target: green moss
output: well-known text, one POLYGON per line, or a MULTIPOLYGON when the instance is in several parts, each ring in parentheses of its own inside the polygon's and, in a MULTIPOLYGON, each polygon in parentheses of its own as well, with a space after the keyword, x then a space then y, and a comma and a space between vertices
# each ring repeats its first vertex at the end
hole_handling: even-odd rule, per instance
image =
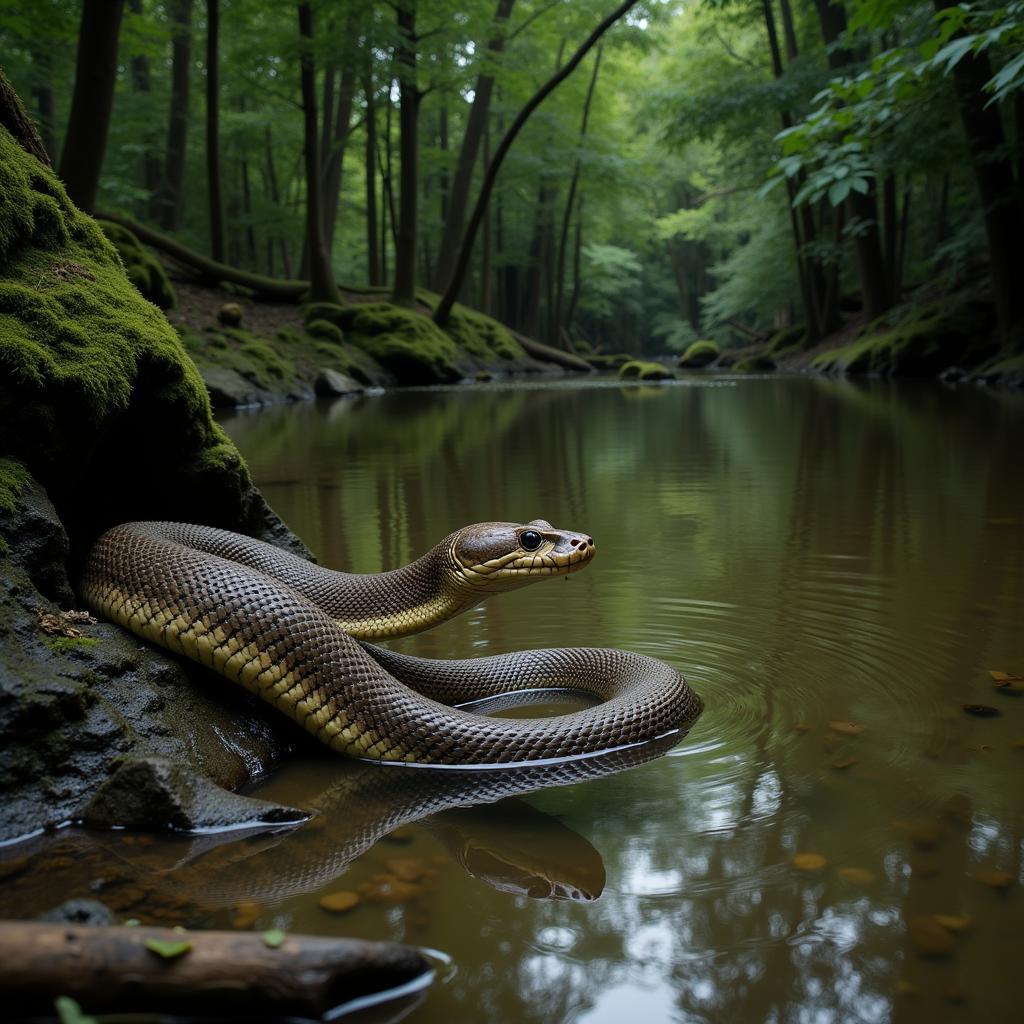
POLYGON ((402 384, 424 384, 450 382, 460 379, 461 375, 456 366, 457 350, 454 342, 427 317, 419 313, 386 303, 362 305, 352 320, 352 340, 384 367, 402 384))
POLYGON ((974 366, 993 356, 999 347, 992 334, 993 320, 991 304, 970 300, 957 302, 941 300, 912 307, 902 307, 870 325, 861 337, 849 345, 820 353, 810 363, 810 368, 829 373, 838 373, 916 376, 932 376, 951 366, 974 366))
POLYGON ((637 360, 632 360, 619 367, 619 378, 625 380, 642 380, 649 381, 673 379, 674 374, 660 363, 637 360))
POLYGON ((308 329, 316 321, 325 321, 339 328, 343 328, 350 319, 349 314, 352 308, 333 303, 317 302, 304 306, 303 310, 304 322, 308 329))
POLYGON ((98 224, 117 250, 129 279, 144 297, 162 309, 172 309, 176 303, 176 296, 173 287, 161 262, 139 242, 138 238, 127 228, 108 221, 98 220, 98 224))
POLYGON ((45 636, 42 641, 52 650, 58 652, 68 652, 76 650, 86 650, 94 648, 100 643, 98 638, 83 636, 72 637, 64 636, 45 636))
MULTIPOLYGON (((10 513, 14 511, 16 504, 16 500, 31 478, 29 471, 19 462, 6 458, 0 458, 0 513, 10 513)), ((6 554, 10 547, 0 534, 0 555, 6 554)))
POLYGON ((765 351, 774 355, 790 350, 800 351, 807 347, 807 335, 806 328, 802 325, 798 325, 779 330, 768 340, 765 351))
POLYGON ((705 367, 719 357, 719 349, 715 342, 708 340, 697 340, 690 345, 679 359, 678 364, 681 368, 693 369, 705 367))
POLYGON ((525 353, 522 347, 507 328, 492 318, 473 310, 457 305, 452 311, 446 331, 452 339, 474 357, 487 360, 495 358, 507 361, 517 361, 525 358, 525 353))
POLYGON ((589 354, 582 356, 587 362, 596 369, 605 371, 620 368, 634 359, 631 355, 623 353, 615 354, 608 354, 601 353, 597 354, 589 354))
POLYGON ((147 515, 229 521, 241 515, 238 499, 250 483, 237 452, 212 420, 207 393, 198 372, 163 314, 132 287, 116 251, 95 222, 73 207, 54 175, 21 149, 6 130, 0 128, 0 244, 3 260, 0 276, 0 432, 8 454, 24 463, 50 494, 70 530, 88 533, 111 523, 147 515), (234 452, 230 471, 216 479, 202 472, 207 488, 201 495, 183 486, 208 454, 224 446, 234 452), (89 501, 81 501, 83 484, 88 487, 89 501))
POLYGON ((741 357, 731 365, 730 372, 737 373, 753 373, 771 371, 777 368, 773 359, 762 353, 741 357))
POLYGON ((316 338, 320 338, 324 341, 340 345, 344 342, 344 336, 342 330, 335 324, 325 319, 313 319, 306 324, 306 332, 316 338))

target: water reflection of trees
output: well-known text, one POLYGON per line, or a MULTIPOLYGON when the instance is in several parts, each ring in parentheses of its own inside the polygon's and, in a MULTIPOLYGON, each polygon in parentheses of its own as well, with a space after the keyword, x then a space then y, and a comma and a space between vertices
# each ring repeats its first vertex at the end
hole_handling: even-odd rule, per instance
POLYGON ((686 754, 595 784, 530 798, 588 838, 605 858, 609 887, 592 906, 538 905, 464 883, 448 894, 459 913, 433 926, 429 941, 456 954, 460 972, 413 1019, 582 1020, 619 997, 664 1008, 664 1019, 723 1021, 931 1021, 968 1012, 954 1003, 961 992, 976 1019, 1011 1020, 1013 973, 1006 965, 1024 946, 1018 906, 970 876, 996 866, 1021 880, 1023 816, 1016 786, 1020 717, 1005 699, 1002 719, 973 720, 959 706, 983 693, 984 669, 1021 667, 1024 578, 1019 462, 1024 410, 1020 397, 887 384, 811 380, 665 389, 656 401, 634 402, 616 390, 536 392, 505 405, 506 394, 464 395, 452 409, 439 397, 413 403, 415 430, 434 445, 386 456, 386 422, 369 434, 377 455, 361 453, 358 415, 346 426, 352 470, 333 485, 349 495, 320 509, 322 522, 342 516, 349 545, 391 564, 436 539, 459 520, 539 515, 593 532, 601 557, 568 588, 546 587, 504 600, 406 645, 431 657, 568 642, 631 647, 672 661, 684 669, 709 706, 686 754), (948 961, 921 960, 906 937, 907 921, 936 913, 973 915, 975 922, 948 961), (823 853, 829 864, 818 874, 799 874, 788 861, 804 849, 823 853), (870 870, 876 882, 860 887, 837 876, 842 865, 870 870), (865 726, 859 738, 831 733, 826 724, 838 718, 865 726), (943 813, 950 797, 969 813, 943 813))

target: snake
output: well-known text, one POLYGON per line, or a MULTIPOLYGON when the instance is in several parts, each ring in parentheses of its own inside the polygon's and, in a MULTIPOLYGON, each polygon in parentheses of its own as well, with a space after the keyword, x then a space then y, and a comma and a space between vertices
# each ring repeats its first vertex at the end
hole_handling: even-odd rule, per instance
POLYGON ((145 639, 210 668, 276 707, 333 750, 351 758, 377 762, 444 767, 489 768, 588 757, 663 737, 693 721, 703 704, 676 668, 655 658, 623 650, 600 648, 551 648, 451 660, 412 657, 371 642, 401 637, 438 625, 495 593, 579 571, 593 559, 596 549, 592 537, 538 520, 527 523, 492 522, 469 525, 449 534, 421 557, 400 568, 375 574, 349 573, 322 567, 266 542, 215 527, 169 522, 130 522, 109 529, 90 547, 78 590, 89 609, 145 639), (581 691, 598 701, 577 711, 541 718, 499 718, 480 713, 473 704, 510 694, 528 696, 550 690, 581 691))

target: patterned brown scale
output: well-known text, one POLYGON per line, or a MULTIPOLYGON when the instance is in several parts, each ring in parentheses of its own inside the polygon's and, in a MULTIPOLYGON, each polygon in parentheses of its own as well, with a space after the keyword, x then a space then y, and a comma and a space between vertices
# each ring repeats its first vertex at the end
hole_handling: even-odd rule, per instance
POLYGON ((327 570, 253 539, 208 527, 169 523, 129 523, 108 531, 94 544, 79 588, 88 607, 149 640, 204 664, 275 705, 323 742, 347 756, 383 761, 479 767, 583 756, 651 740, 689 723, 701 712, 701 701, 675 669, 655 659, 619 650, 580 648, 523 651, 483 658, 449 661, 414 658, 360 641, 419 632, 477 604, 489 594, 579 570, 594 556, 593 539, 536 520, 528 524, 485 523, 455 531, 410 565, 382 574, 360 575, 327 570), (457 706, 511 692, 554 688, 586 691, 602 702, 577 712, 543 719, 494 719, 457 706))

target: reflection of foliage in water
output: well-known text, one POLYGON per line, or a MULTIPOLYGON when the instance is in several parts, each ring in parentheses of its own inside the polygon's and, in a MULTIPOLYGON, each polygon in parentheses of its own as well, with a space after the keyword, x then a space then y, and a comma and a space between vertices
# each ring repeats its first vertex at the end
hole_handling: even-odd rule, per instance
MULTIPOLYGON (((604 858, 609 882, 600 900, 586 906, 532 904, 465 880, 445 890, 446 907, 420 939, 456 955, 458 981, 435 991, 415 1018, 586 1019, 586 1007, 656 1006, 651 1019, 766 1020, 819 1012, 831 1020, 932 1020, 945 1014, 944 989, 962 986, 975 1013, 995 1019, 1014 999, 999 959, 1024 943, 1013 896, 1004 901, 970 874, 998 866, 1020 877, 1022 818, 1016 786, 1023 707, 990 692, 985 669, 1023 670, 1024 552, 1019 446, 1024 419, 1021 397, 877 382, 794 380, 672 385, 639 402, 614 387, 424 393, 349 409, 348 420, 290 442, 302 446, 294 462, 278 436, 273 459, 236 434, 259 479, 303 481, 269 490, 276 507, 333 564, 376 570, 418 553, 455 525, 481 519, 541 516, 594 534, 600 556, 586 574, 502 599, 403 646, 421 655, 448 656, 563 643, 629 647, 677 663, 706 700, 707 710, 682 752, 622 776, 529 798, 591 841, 604 858), (907 920, 931 913, 969 913, 977 922, 950 964, 917 960, 904 935, 907 920), (820 852, 829 863, 818 875, 795 872, 788 860, 802 851, 820 852), (966 700, 1000 704, 1001 719, 972 720, 959 709, 966 700), (861 888, 838 877, 840 865, 870 869, 877 881, 861 888), (939 823, 935 850, 918 849, 919 823, 939 823), (859 737, 828 730, 834 719, 863 724, 859 737), (968 813, 943 816, 943 804, 959 794, 968 813), (900 978, 921 990, 916 1000, 896 997, 900 978)), ((401 936, 405 918, 398 918, 377 935, 401 936)))

